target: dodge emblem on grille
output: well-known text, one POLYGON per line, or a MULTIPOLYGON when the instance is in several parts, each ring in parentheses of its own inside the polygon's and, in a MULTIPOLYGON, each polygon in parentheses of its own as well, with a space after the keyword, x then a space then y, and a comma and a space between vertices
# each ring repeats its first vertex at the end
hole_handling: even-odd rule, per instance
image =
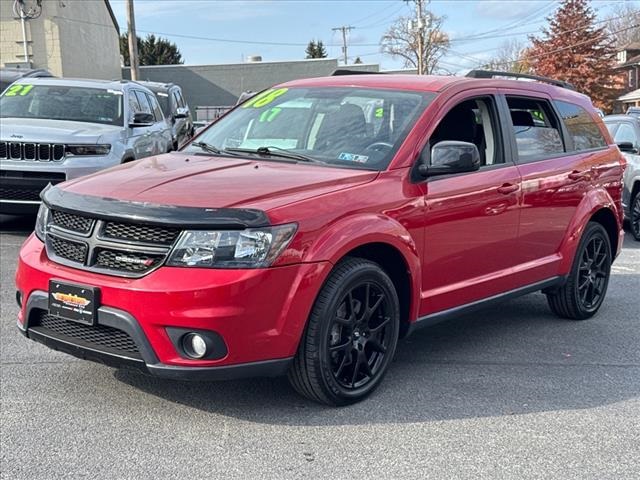
POLYGON ((150 259, 141 259, 133 257, 119 255, 115 257, 116 261, 128 263, 133 264, 143 265, 148 267, 152 265, 154 260, 150 259))

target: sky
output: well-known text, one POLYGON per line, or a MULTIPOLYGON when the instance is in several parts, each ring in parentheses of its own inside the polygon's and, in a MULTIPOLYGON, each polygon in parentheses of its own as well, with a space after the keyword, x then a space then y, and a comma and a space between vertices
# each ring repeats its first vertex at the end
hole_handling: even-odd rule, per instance
MULTIPOLYGON (((136 25, 139 37, 152 33, 165 37, 177 44, 187 65, 243 62, 250 55, 261 55, 264 61, 304 59, 306 44, 313 39, 323 40, 330 58, 342 58, 342 33, 331 30, 336 27, 352 26, 348 39, 348 54, 351 61, 359 56, 364 63, 379 63, 383 69, 403 68, 403 62, 380 52, 380 39, 397 17, 414 15, 414 3, 401 0, 226 0, 134 0, 136 25)), ((434 14, 445 17, 443 28, 451 40, 451 49, 441 62, 440 67, 449 73, 460 73, 479 66, 494 55, 505 41, 514 38, 525 40, 529 34, 537 34, 546 24, 546 19, 558 6, 558 0, 431 0, 426 8, 434 14)), ((638 2, 627 0, 592 0, 591 5, 600 19, 611 13, 614 3, 630 3, 637 6, 638 2)), ((127 30, 125 0, 110 0, 122 32, 127 30)))

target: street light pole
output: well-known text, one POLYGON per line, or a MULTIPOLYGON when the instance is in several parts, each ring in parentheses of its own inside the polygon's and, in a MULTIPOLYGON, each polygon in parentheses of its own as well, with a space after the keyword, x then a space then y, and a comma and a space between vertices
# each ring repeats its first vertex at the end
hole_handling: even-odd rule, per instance
POLYGON ((137 42, 137 38, 135 28, 135 18, 133 0, 126 0, 127 8, 128 41, 130 60, 130 65, 131 79, 135 81, 139 79, 139 64, 137 42))

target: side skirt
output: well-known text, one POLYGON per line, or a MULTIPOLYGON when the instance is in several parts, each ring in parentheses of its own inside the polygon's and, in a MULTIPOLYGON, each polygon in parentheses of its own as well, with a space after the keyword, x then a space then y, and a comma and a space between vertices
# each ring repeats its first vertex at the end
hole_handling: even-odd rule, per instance
POLYGON ((406 336, 408 336, 417 330, 459 317, 464 314, 479 310, 502 302, 509 299, 521 296, 541 290, 552 290, 563 285, 566 280, 566 276, 555 276, 555 277, 528 285, 493 296, 463 305, 424 316, 419 318, 410 325, 406 336))

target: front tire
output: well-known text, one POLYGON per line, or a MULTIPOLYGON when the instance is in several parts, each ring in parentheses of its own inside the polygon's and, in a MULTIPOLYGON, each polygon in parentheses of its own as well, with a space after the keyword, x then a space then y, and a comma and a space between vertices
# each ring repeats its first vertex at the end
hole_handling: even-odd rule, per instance
POLYGON ((640 241, 640 189, 635 195, 634 199, 632 200, 630 210, 630 224, 631 232, 636 241, 640 241))
POLYGON ((297 353, 288 375, 289 381, 296 391, 312 400, 332 406, 348 405, 364 399, 380 384, 394 355, 398 339, 400 315, 399 301, 394 285, 386 273, 375 263, 361 258, 347 258, 336 266, 317 297, 297 353))
POLYGON ((605 297, 610 275, 612 257, 610 241, 607 232, 601 224, 594 222, 589 222, 584 232, 576 253, 571 272, 565 284, 556 290, 547 293, 548 304, 553 312, 560 317, 575 320, 584 320, 593 316, 599 309, 605 297))

